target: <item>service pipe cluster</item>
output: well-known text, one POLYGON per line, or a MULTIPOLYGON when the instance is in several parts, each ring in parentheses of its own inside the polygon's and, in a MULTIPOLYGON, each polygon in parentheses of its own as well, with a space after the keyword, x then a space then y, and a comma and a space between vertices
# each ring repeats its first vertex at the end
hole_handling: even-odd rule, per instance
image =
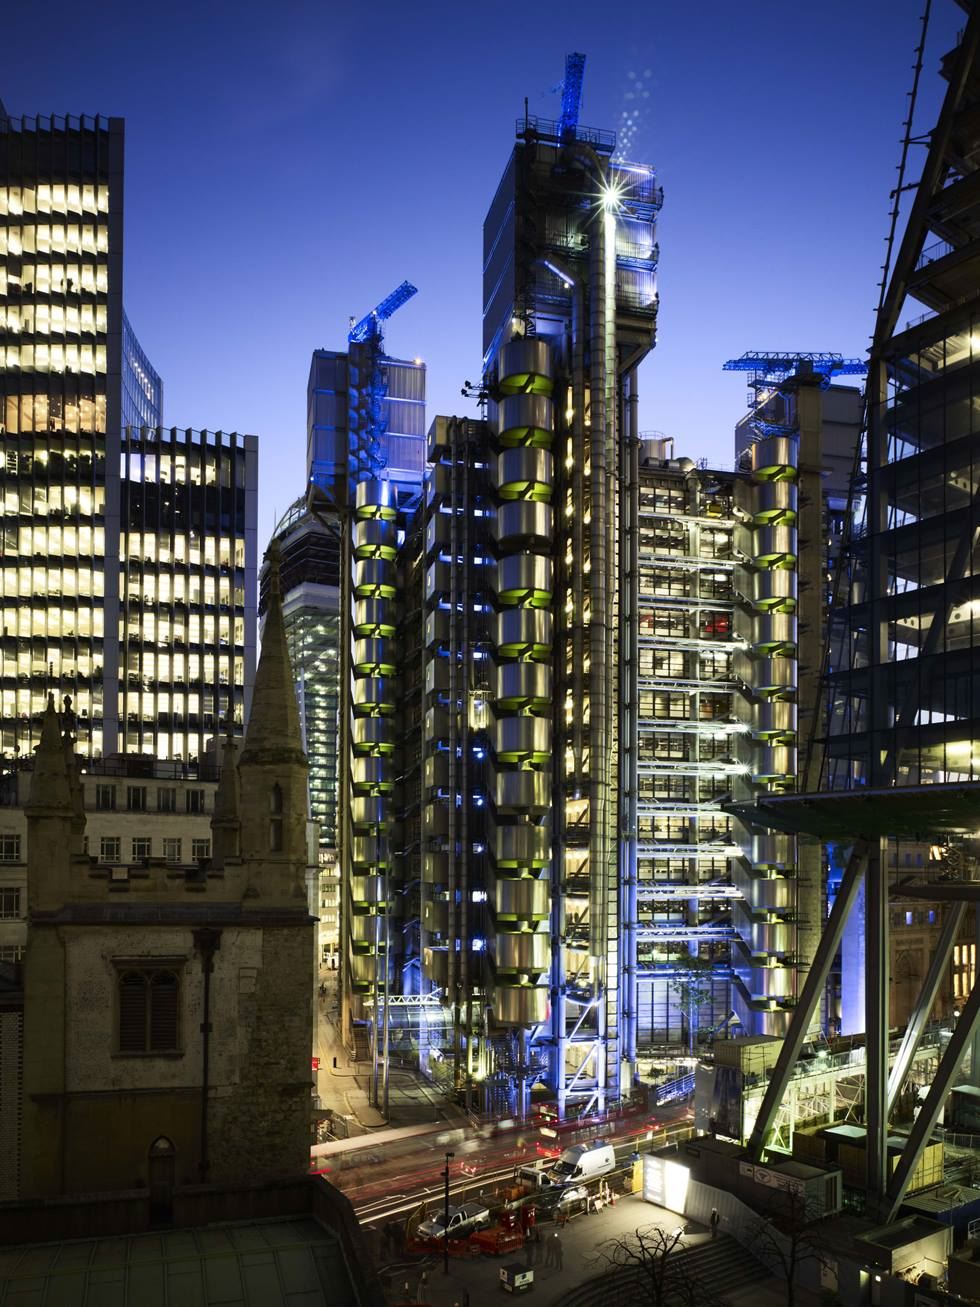
POLYGON ((350 985, 355 1000, 355 1015, 367 1015, 367 1004, 373 997, 375 1010, 388 979, 388 913, 390 909, 390 838, 393 816, 395 729, 395 602, 396 508, 395 493, 389 482, 374 477, 357 483, 352 526, 351 701, 349 778, 350 782, 350 855, 348 933, 350 985))
POLYGON ((498 452, 494 479, 497 501, 494 535, 497 555, 494 724, 495 808, 494 963, 497 972, 492 1007, 497 1024, 527 1028, 545 1021, 548 1011, 551 956, 550 814, 552 805, 553 627, 553 454, 554 432, 552 355, 548 343, 540 338, 514 338, 501 349, 498 364, 498 452))
MULTIPOLYGON (((797 763, 797 678, 798 674, 797 583, 798 441, 794 436, 780 434, 761 439, 751 446, 751 480, 746 547, 752 579, 745 674, 751 696, 752 726, 749 764, 751 784, 760 791, 781 792, 794 788, 797 763)), ((750 837, 745 849, 747 867, 737 868, 735 878, 743 894, 745 919, 739 933, 752 961, 747 974, 753 1009, 761 1013, 762 1033, 780 1033, 784 1006, 794 993, 794 973, 790 961, 795 949, 793 910, 794 841, 790 835, 774 833, 750 837)))

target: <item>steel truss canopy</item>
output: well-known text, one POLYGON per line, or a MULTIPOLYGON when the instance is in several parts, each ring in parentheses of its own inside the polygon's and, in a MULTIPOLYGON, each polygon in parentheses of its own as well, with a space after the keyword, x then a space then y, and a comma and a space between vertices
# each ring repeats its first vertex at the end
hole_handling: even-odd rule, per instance
POLYGON ((747 823, 792 833, 803 833, 831 840, 886 837, 917 838, 943 834, 970 835, 980 833, 980 781, 955 784, 878 788, 805 794, 761 795, 751 802, 722 805, 725 811, 747 823))

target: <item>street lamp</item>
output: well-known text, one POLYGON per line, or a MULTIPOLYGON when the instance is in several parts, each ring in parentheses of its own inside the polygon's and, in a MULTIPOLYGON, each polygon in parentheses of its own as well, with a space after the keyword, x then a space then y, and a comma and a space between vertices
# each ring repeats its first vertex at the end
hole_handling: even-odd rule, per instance
POLYGON ((447 1151, 445 1155, 446 1161, 445 1167, 442 1173, 444 1180, 444 1230, 443 1234, 444 1244, 444 1274, 448 1275, 449 1271, 449 1221, 450 1199, 450 1162, 454 1157, 454 1152, 447 1151))

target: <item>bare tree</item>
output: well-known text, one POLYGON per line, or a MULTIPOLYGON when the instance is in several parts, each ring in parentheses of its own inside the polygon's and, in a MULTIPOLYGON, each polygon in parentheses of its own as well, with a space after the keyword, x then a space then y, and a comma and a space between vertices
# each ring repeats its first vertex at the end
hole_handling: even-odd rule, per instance
POLYGON ((607 1268, 612 1274, 618 1307, 631 1303, 643 1304, 647 1307, 717 1307, 718 1300, 698 1284, 689 1273, 681 1255, 686 1249, 683 1228, 668 1229, 655 1224, 605 1241, 598 1245, 589 1265, 607 1268))
POLYGON ((820 1229, 823 1212, 806 1199, 805 1191, 793 1190, 778 1190, 779 1200, 768 1215, 762 1215, 749 1227, 747 1245, 761 1261, 778 1270, 786 1283, 786 1307, 795 1307, 799 1273, 809 1263, 827 1264, 828 1254, 820 1241, 820 1229))

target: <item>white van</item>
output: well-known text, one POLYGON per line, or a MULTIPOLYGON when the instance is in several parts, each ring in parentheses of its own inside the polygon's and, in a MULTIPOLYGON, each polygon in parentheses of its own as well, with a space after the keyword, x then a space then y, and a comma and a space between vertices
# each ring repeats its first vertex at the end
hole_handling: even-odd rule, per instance
POLYGON ((551 1184, 562 1185, 574 1184, 600 1177, 614 1170, 616 1163, 614 1148, 610 1144, 588 1143, 579 1143, 563 1151, 556 1163, 548 1172, 548 1179, 551 1184))

